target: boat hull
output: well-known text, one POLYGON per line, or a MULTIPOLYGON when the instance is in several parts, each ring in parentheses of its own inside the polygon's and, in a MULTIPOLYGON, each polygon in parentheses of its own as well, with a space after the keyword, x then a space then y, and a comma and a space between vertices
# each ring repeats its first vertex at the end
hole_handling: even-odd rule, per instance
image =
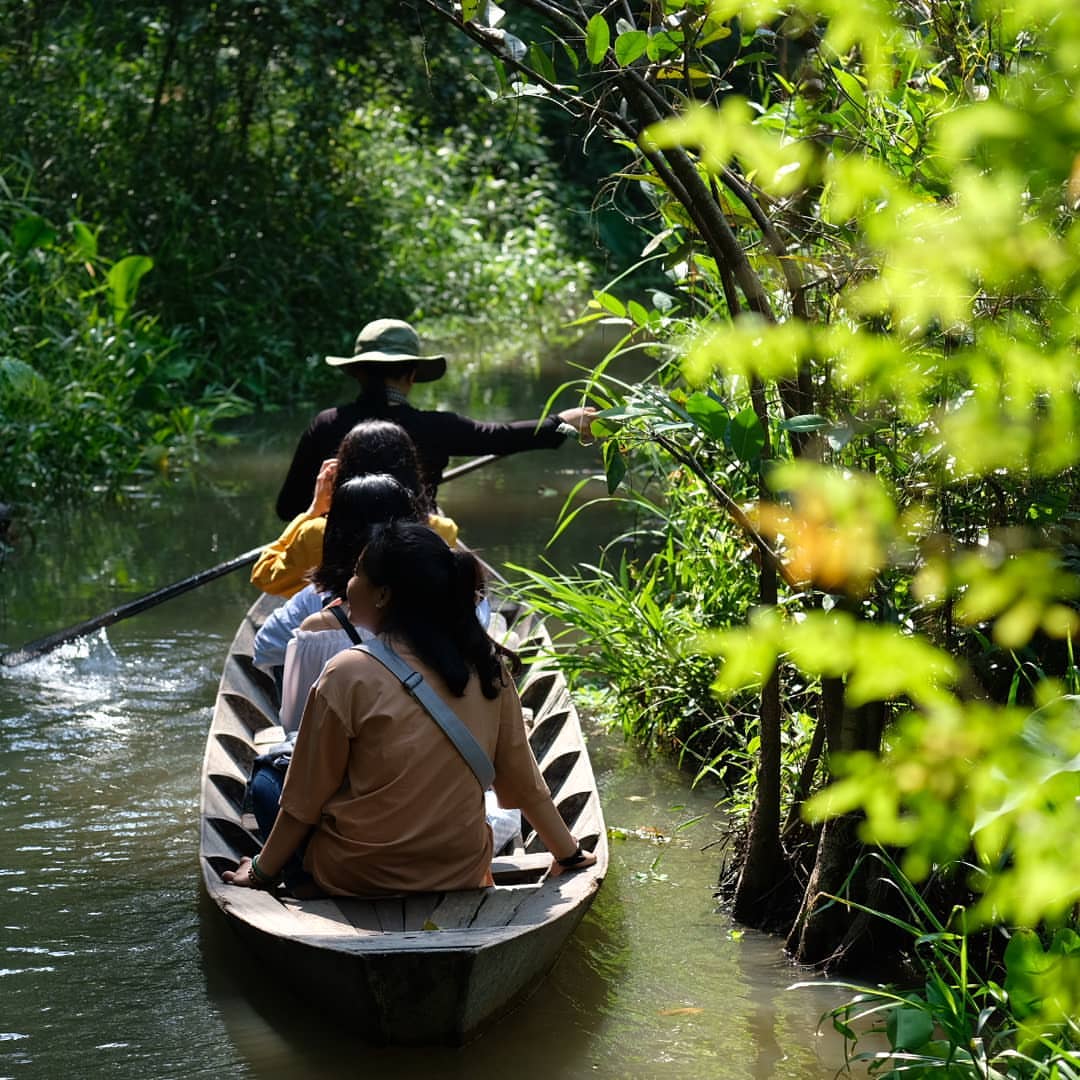
MULTIPOLYGON (((550 970, 564 945, 585 914, 606 873, 608 850, 600 805, 577 714, 560 672, 542 660, 528 666, 520 688, 533 748, 560 812, 573 832, 598 855, 595 867, 549 879, 544 875, 550 859, 530 829, 521 844, 493 860, 494 888, 376 899, 326 898, 307 900, 228 886, 220 875, 259 848, 250 816, 243 813, 244 789, 253 758, 279 736, 274 683, 251 663, 253 634, 277 601, 265 596, 251 608, 237 632, 224 667, 203 765, 200 858, 205 889, 214 904, 258 957, 258 970, 274 972, 280 983, 369 1042, 403 1044, 458 1044, 468 1041, 531 994, 550 970)), ((550 644, 542 625, 527 613, 509 607, 504 611, 526 654, 535 654, 550 644)))

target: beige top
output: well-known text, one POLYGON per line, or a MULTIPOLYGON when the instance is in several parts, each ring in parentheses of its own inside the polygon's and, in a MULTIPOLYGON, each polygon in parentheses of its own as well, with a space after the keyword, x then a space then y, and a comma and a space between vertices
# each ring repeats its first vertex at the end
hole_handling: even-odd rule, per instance
MULTIPOLYGON (((298 820, 318 826, 309 842, 304 865, 327 893, 364 895, 473 888, 489 883, 493 840, 485 819, 483 792, 475 775, 429 713, 406 692, 398 679, 372 657, 350 649, 331 659, 308 699, 281 800, 281 807, 298 820)), ((463 698, 454 697, 441 679, 396 640, 392 644, 466 724, 495 765, 494 789, 503 808, 521 808, 528 818, 530 806, 550 797, 527 740, 518 694, 510 678, 495 701, 484 698, 477 679, 471 677, 463 698)))

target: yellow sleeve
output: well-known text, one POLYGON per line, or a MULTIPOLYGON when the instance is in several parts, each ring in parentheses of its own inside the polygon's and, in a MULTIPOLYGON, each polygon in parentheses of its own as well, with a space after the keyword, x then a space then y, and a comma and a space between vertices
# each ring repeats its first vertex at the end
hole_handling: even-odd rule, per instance
POLYGON ((304 575, 321 562, 325 520, 323 516, 311 517, 306 512, 293 519, 278 539, 266 547, 254 565, 251 574, 251 582, 266 593, 288 597, 299 591, 306 583, 304 575))
POLYGON ((433 513, 428 516, 428 526, 442 538, 449 546, 453 547, 457 540, 459 531, 456 522, 451 518, 438 514, 433 513))

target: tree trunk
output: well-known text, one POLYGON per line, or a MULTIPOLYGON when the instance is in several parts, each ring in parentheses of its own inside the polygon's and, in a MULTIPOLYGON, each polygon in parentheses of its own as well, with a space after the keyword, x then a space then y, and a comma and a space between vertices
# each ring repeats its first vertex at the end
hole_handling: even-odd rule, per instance
POLYGON ((852 852, 858 843, 856 836, 857 816, 848 814, 825 822, 820 833, 813 870, 807 885, 800 909, 786 942, 786 948, 797 963, 824 967, 836 957, 850 925, 851 917, 846 907, 828 898, 842 893, 853 864, 852 852))
MULTIPOLYGON (((832 896, 845 895, 861 901, 865 899, 865 873, 855 869, 861 844, 856 833, 859 815, 850 814, 825 822, 819 835, 814 864, 799 911, 788 937, 786 947, 797 963, 825 967, 838 961, 856 946, 855 914, 844 905, 830 900, 832 896)), ((822 683, 822 714, 830 750, 876 750, 879 745, 884 713, 883 705, 877 701, 849 711, 845 706, 842 680, 825 678, 822 683)))
MULTIPOLYGON (((789 876, 786 860, 780 840, 781 810, 781 711, 779 689, 779 671, 777 667, 763 686, 760 701, 759 731, 760 741, 755 798, 748 829, 747 845, 734 897, 733 915, 740 922, 760 928, 770 927, 776 923, 779 911, 788 906, 789 900, 783 887, 789 876)), ((772 566, 762 563, 759 581, 759 599, 762 604, 775 605, 777 598, 777 575, 772 566)))

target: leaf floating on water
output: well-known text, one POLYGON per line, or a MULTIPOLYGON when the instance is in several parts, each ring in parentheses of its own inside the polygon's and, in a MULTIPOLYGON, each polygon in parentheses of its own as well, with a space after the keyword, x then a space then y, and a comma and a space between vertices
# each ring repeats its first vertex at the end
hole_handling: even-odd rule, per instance
POLYGON ((647 826, 634 829, 615 826, 609 826, 607 831, 610 839, 638 839, 647 840, 653 843, 662 844, 669 843, 672 838, 655 827, 647 826))
POLYGON ((630 795, 626 797, 626 801, 637 802, 641 802, 645 801, 645 797, 640 795, 630 795))
POLYGON ((663 1016, 692 1015, 696 1015, 705 1011, 700 1007, 679 1007, 660 1010, 658 1015, 663 1016))
POLYGON ((423 924, 421 929, 424 931, 436 931, 441 929, 439 926, 429 919, 423 924))

